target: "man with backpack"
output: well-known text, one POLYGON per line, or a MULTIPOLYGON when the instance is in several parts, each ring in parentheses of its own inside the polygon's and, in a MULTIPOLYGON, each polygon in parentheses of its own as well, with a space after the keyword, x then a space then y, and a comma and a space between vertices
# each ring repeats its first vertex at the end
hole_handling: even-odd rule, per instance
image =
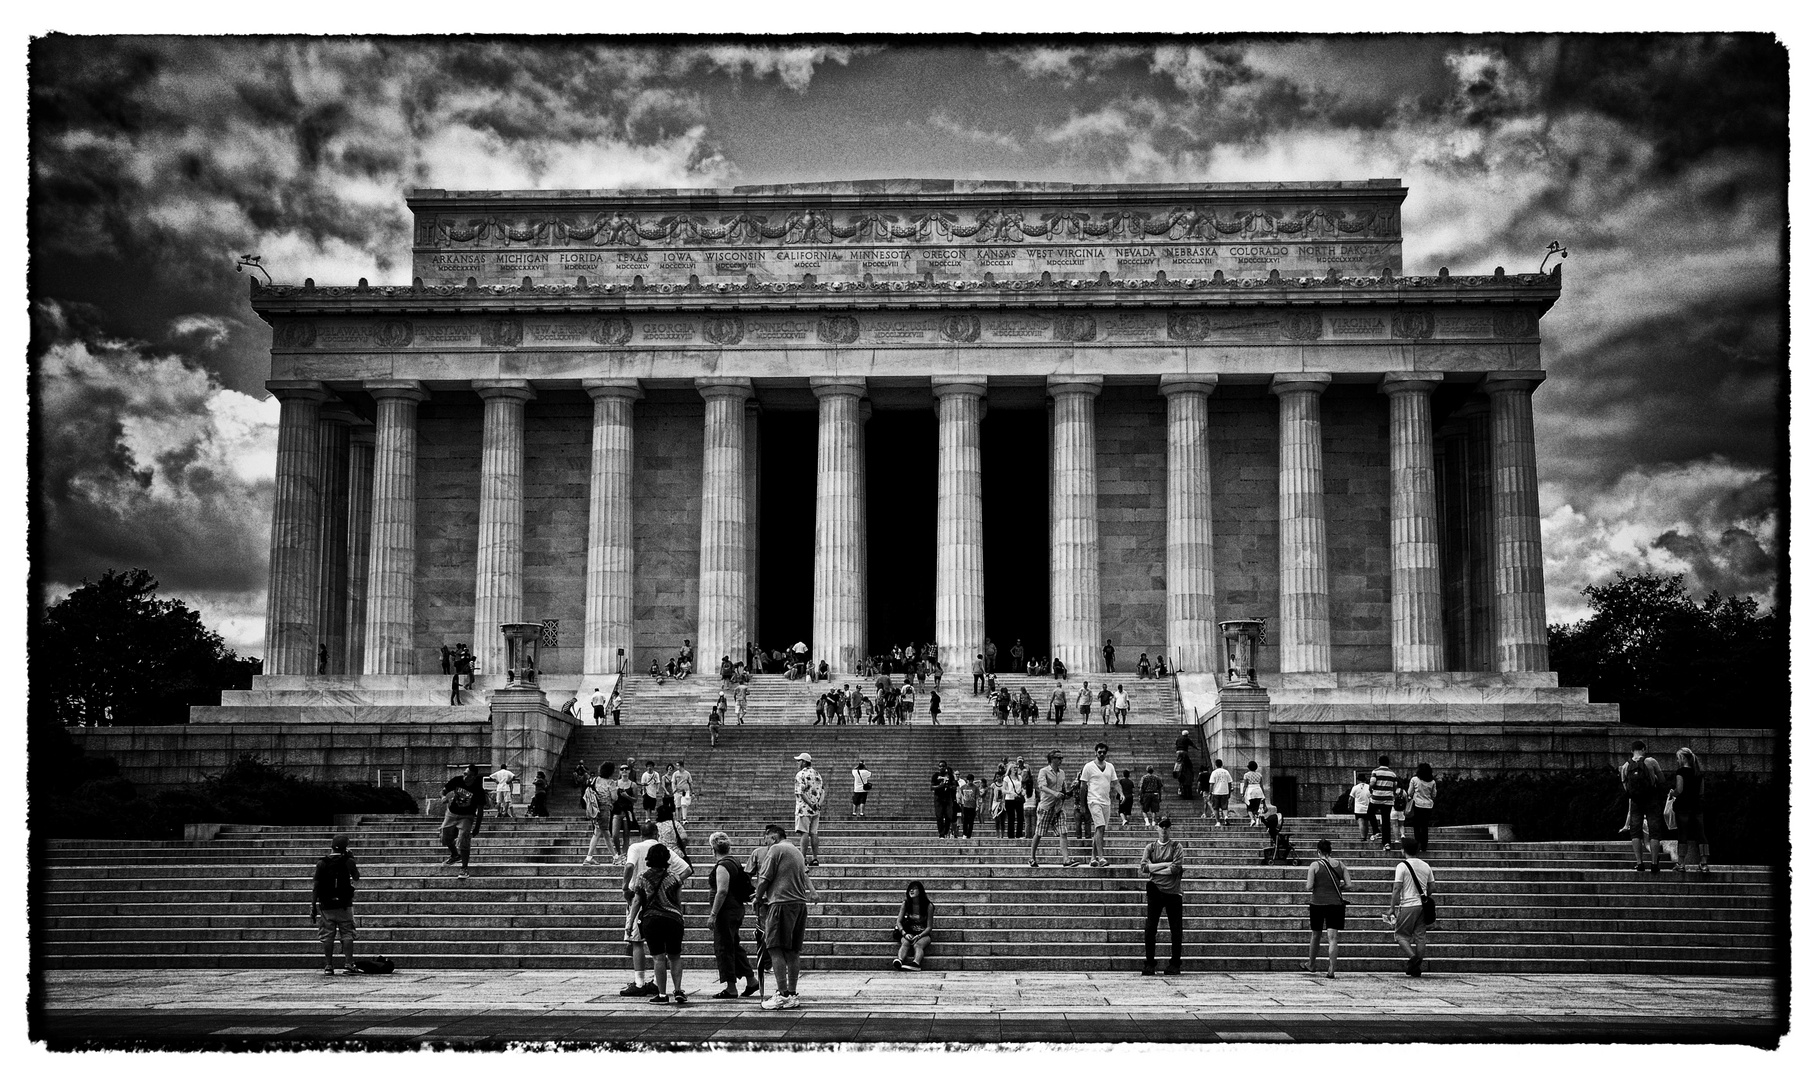
POLYGON ((606 836, 613 851, 613 862, 616 866, 619 861, 618 839, 612 833, 615 785, 611 778, 611 762, 602 763, 600 773, 589 781, 583 792, 584 814, 591 824, 587 853, 582 861, 582 865, 596 865, 594 853, 600 839, 606 836))
POLYGON ((730 855, 730 838, 724 831, 715 831, 709 840, 716 861, 712 877, 713 898, 710 905, 709 917, 719 978, 726 988, 711 996, 718 999, 728 999, 756 994, 759 988, 756 974, 739 938, 746 905, 754 895, 752 879, 746 868, 730 855), (735 986, 740 977, 745 979, 743 994, 735 986))
POLYGON ((356 930, 353 917, 354 883, 360 876, 356 863, 348 852, 349 839, 345 834, 336 834, 331 841, 331 852, 317 863, 314 868, 310 919, 318 928, 318 936, 323 945, 324 959, 323 975, 334 975, 335 942, 338 936, 343 944, 346 974, 364 974, 356 965, 353 953, 356 930))
POLYGON ((461 864, 457 879, 467 879, 472 838, 477 829, 479 817, 487 802, 483 778, 477 765, 469 765, 462 776, 452 778, 444 784, 445 813, 440 832, 442 844, 450 853, 443 866, 461 864))
POLYGON ((1634 871, 1643 873, 1645 851, 1653 855, 1648 867, 1649 872, 1659 872, 1661 868, 1662 847, 1661 840, 1666 831, 1664 817, 1666 786, 1659 763, 1646 753, 1646 744, 1640 740, 1631 744, 1631 757, 1620 766, 1620 776, 1624 790, 1629 799, 1627 827, 1631 835, 1635 858, 1634 871))

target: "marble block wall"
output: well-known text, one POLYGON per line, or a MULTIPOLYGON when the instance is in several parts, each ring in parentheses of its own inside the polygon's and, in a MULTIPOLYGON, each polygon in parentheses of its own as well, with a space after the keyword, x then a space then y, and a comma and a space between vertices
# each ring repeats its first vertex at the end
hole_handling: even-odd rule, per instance
POLYGON ((702 444, 706 405, 692 390, 687 398, 652 395, 634 406, 633 436, 634 670, 644 671, 653 653, 663 659, 675 654, 684 638, 696 641, 700 536, 702 444))
POLYGON ((587 526, 592 428, 592 402, 583 393, 545 391, 526 406, 524 488, 523 618, 528 621, 558 620, 558 646, 542 649, 540 660, 545 672, 580 673, 584 638, 587 526))
POLYGON ((1212 533, 1217 619, 1256 617, 1266 621, 1266 639, 1257 661, 1260 669, 1277 670, 1280 656, 1271 633, 1278 628, 1278 402, 1264 387, 1221 385, 1209 398, 1209 453, 1211 468, 1212 533))
POLYGON ((1096 432, 1102 637, 1111 638, 1117 651, 1115 663, 1120 672, 1134 672, 1139 652, 1155 655, 1165 644, 1165 552, 1167 443, 1166 400, 1151 387, 1105 387, 1097 400, 1096 432))
POLYGON ((1333 385, 1321 397, 1332 655, 1334 671, 1388 671, 1392 665, 1390 610, 1391 601, 1389 459, 1389 402, 1374 386, 1333 385))
POLYGON ((416 587, 414 673, 428 674, 440 672, 439 646, 467 641, 472 646, 479 509, 479 484, 483 408, 479 399, 456 394, 447 401, 437 397, 419 407, 417 422, 418 447, 416 505, 417 583, 416 587))

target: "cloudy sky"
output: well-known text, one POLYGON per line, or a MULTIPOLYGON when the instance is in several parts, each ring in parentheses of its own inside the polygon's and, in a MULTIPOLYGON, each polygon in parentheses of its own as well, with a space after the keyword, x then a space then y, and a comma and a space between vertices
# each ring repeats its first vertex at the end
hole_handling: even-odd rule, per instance
POLYGON ((715 186, 861 177, 956 177, 1108 182, 1311 180, 1399 177, 1412 189, 1403 215, 1407 272, 1532 270, 1551 239, 1568 245, 1564 297, 1542 324, 1548 380, 1536 398, 1550 620, 1582 617, 1579 588, 1623 570, 1685 571, 1693 587, 1775 599, 1783 558, 1787 58, 1772 38, 1653 37, 1432 37, 1119 39, 916 48, 903 41, 706 42, 694 47, 632 48, 623 43, 326 39, 41 38, 30 51, 30 238, 35 420, 32 558, 49 599, 111 567, 145 566, 243 652, 260 652, 277 405, 264 395, 270 333, 251 311, 234 256, 259 251, 280 281, 408 281, 407 188, 715 186))

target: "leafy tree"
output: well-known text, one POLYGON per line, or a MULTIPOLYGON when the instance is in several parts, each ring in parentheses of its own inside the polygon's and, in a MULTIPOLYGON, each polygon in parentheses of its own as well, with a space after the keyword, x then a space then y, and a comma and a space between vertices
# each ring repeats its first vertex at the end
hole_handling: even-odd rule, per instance
POLYGON ((28 663, 31 682, 30 709, 34 725, 186 723, 190 705, 218 704, 222 689, 246 688, 262 663, 257 659, 241 659, 180 600, 158 598, 158 582, 144 569, 109 571, 98 581, 88 582, 48 609, 36 631, 28 663))
POLYGON ((1685 591, 1683 575, 1619 574, 1615 580, 1581 590, 1593 608, 1593 617, 1573 624, 1549 626, 1550 655, 1563 684, 1587 686, 1593 700, 1619 702, 1624 722, 1660 726, 1782 727, 1788 723, 1790 703, 1788 634, 1785 622, 1774 612, 1762 613, 1753 598, 1712 594, 1697 602, 1685 591))

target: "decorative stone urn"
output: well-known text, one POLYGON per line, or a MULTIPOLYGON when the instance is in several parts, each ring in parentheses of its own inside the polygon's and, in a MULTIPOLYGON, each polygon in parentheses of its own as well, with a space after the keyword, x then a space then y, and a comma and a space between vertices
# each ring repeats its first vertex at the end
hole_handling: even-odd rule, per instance
POLYGON ((1263 638, 1264 625, 1262 619, 1236 619, 1219 622, 1225 645, 1226 684, 1257 688, 1256 660, 1263 638))
POLYGON ((538 652, 544 628, 542 623, 503 623, 500 628, 506 640, 507 650, 507 689, 539 689, 538 673, 540 668, 538 652))

